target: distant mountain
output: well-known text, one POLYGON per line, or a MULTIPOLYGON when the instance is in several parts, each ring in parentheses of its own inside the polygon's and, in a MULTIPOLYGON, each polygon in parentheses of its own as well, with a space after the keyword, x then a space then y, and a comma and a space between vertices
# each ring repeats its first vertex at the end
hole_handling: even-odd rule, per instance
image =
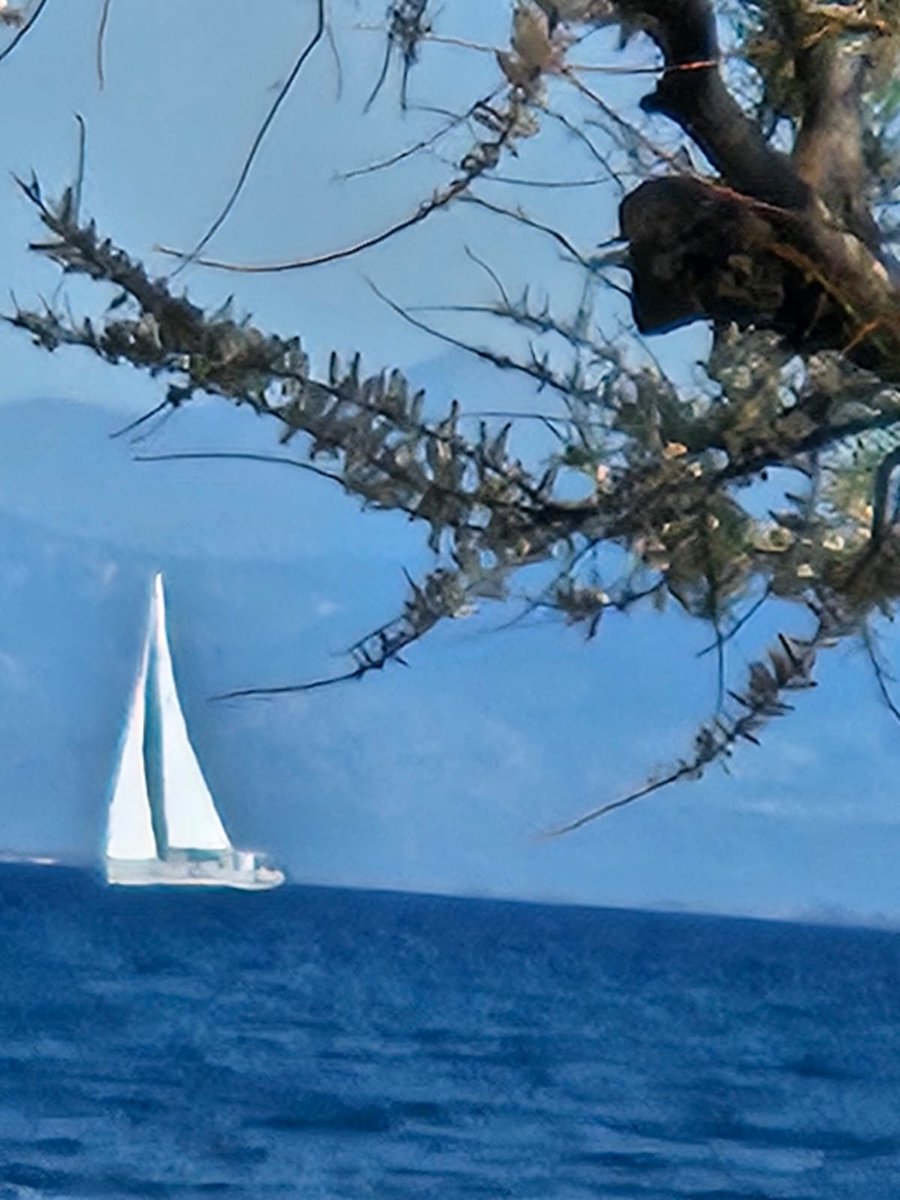
POLYGON ((110 436, 128 421, 103 408, 78 403, 46 400, 0 406, 0 510, 34 518, 57 532, 100 539, 127 551, 238 559, 291 560, 310 553, 329 553, 337 543, 345 553, 371 554, 373 536, 377 537, 376 555, 392 543, 391 531, 399 528, 404 547, 417 543, 406 530, 406 522, 386 515, 360 523, 357 506, 337 485, 287 466, 241 461, 141 462, 136 456, 180 451, 255 452, 286 458, 302 457, 302 447, 279 446, 277 424, 219 402, 198 400, 163 422, 151 421, 129 436, 110 436), (334 539, 334 522, 341 523, 341 538, 334 539))

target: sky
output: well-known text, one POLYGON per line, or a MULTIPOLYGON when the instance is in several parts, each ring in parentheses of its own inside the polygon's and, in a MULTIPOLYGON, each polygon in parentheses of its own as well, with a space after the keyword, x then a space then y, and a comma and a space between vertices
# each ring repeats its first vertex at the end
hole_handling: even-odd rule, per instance
MULTIPOLYGON (((275 431, 245 411, 200 399, 139 442, 109 435, 161 400, 159 385, 125 368, 112 369, 74 352, 48 355, 6 326, 0 340, 0 742, 5 785, 0 810, 0 850, 97 862, 117 741, 137 660, 153 571, 165 572, 177 678, 196 748, 235 843, 264 850, 298 882, 783 916, 900 920, 900 813, 895 799, 900 743, 862 655, 842 648, 822 658, 819 689, 798 696, 797 713, 767 729, 762 750, 743 749, 730 766, 555 841, 541 832, 641 783, 650 770, 676 761, 715 702, 708 630, 673 611, 607 618, 594 642, 555 620, 510 621, 520 610, 511 602, 443 627, 410 652, 409 663, 345 686, 280 700, 212 701, 224 689, 313 679, 343 667, 342 649, 401 610, 408 572, 422 574, 432 562, 423 530, 392 514, 365 513, 331 484, 285 468, 232 463, 141 463, 137 455, 173 450, 277 450, 275 431)), ((25 248, 40 230, 8 174, 36 171, 50 194, 72 179, 78 111, 88 129, 84 205, 102 228, 161 273, 170 267, 155 245, 190 246, 214 216, 277 89, 309 31, 312 5, 286 0, 111 5, 104 90, 95 70, 96 5, 50 2, 33 31, 0 67, 5 112, 0 211, 0 275, 22 305, 57 293, 58 275, 25 248)), ((484 256, 512 289, 547 289, 560 305, 577 302, 579 278, 560 261, 558 249, 462 205, 366 255, 297 275, 230 277, 193 267, 182 277, 193 299, 215 305, 229 295, 264 328, 299 335, 316 363, 332 350, 361 351, 368 366, 400 365, 427 391, 433 413, 457 396, 466 409, 545 410, 551 399, 406 325, 373 294, 369 279, 403 303, 489 302, 492 286, 462 247, 484 256)), ((367 114, 362 109, 382 59, 382 4, 343 5, 332 50, 321 48, 278 118, 235 211, 211 247, 220 256, 251 263, 336 248, 391 223, 451 176, 452 164, 429 152, 361 180, 337 176, 400 150, 436 127, 434 114, 398 113, 396 73, 367 114)), ((492 87, 491 56, 432 45, 411 84, 413 98, 451 109, 492 87)), ((497 197, 551 217, 559 204, 587 248, 615 233, 615 194, 607 186, 523 195, 497 184, 497 197)), ((508 175, 585 178, 597 169, 565 140, 524 146, 508 175)), ((505 37, 508 8, 470 2, 439 18, 443 28, 495 45, 505 37)), ((801 615, 786 610, 761 619, 731 653, 734 679, 777 627, 803 632, 801 615)), ((688 377, 706 336, 701 330, 654 343, 670 367, 688 377)), ((89 288, 72 280, 64 286, 74 308, 98 305, 89 288)), ((602 318, 611 330, 628 316, 621 299, 610 296, 602 318)), ((516 449, 540 456, 535 423, 526 423, 516 449)), ((606 84, 611 100, 628 97, 629 80, 606 84)))

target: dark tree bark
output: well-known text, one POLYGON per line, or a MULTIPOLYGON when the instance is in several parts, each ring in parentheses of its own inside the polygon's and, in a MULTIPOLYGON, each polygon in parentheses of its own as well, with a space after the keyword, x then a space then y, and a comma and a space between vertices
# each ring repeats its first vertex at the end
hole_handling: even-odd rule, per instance
POLYGON ((663 76, 642 106, 674 119, 722 176, 720 185, 684 176, 647 182, 625 199, 620 210, 621 231, 630 244, 634 317, 643 332, 657 331, 704 318, 778 330, 803 349, 836 348, 890 380, 900 378, 900 306, 893 260, 883 251, 881 235, 865 200, 861 108, 866 61, 857 48, 842 43, 838 31, 796 31, 796 74, 803 94, 803 115, 792 158, 769 146, 758 126, 745 115, 720 76, 714 8, 709 0, 621 0, 616 9, 624 23, 643 29, 657 42, 665 61, 663 76))
POLYGON ((710 0, 625 0, 617 6, 628 23, 646 31, 657 43, 664 56, 665 70, 654 91, 641 102, 646 111, 662 113, 678 123, 732 187, 749 196, 786 208, 805 209, 812 203, 812 193, 787 156, 768 145, 757 125, 747 117, 722 80, 718 66, 720 56, 714 11, 710 0))
POLYGON ((839 54, 833 45, 823 44, 798 56, 798 76, 804 83, 807 102, 795 145, 793 158, 798 173, 814 190, 840 224, 857 237, 877 256, 881 253, 881 233, 867 205, 862 153, 863 124, 861 117, 861 99, 868 66, 865 58, 839 54))
POLYGON ((622 234, 629 242, 633 280, 632 305, 636 322, 641 332, 658 332, 704 318, 777 330, 796 347, 809 351, 838 348, 859 365, 878 371, 885 380, 900 380, 900 321, 897 314, 898 298, 884 271, 858 239, 838 231, 816 217, 752 201, 733 190, 688 177, 646 181, 626 198, 619 209, 622 234))

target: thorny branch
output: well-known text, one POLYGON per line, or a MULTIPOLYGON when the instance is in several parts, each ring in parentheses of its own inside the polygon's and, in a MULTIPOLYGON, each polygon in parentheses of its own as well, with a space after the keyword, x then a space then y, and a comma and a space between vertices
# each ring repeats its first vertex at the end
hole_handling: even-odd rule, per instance
MULTIPOLYGON (((102 321, 75 322, 53 311, 17 311, 9 319, 49 350, 63 344, 83 346, 111 363, 126 362, 169 380, 167 404, 176 408, 200 391, 252 406, 281 425, 283 442, 301 433, 309 439, 311 460, 326 454, 336 465, 323 473, 367 505, 400 511, 427 524, 439 563, 422 583, 413 583, 402 615, 351 647, 354 667, 334 678, 359 678, 394 661, 440 621, 466 615, 479 600, 504 598, 512 575, 524 565, 552 561, 567 547, 573 568, 558 575, 548 602, 592 636, 605 609, 627 609, 647 597, 667 595, 699 618, 726 611, 760 575, 773 594, 810 604, 811 584, 805 565, 812 560, 816 600, 824 614, 844 604, 847 628, 900 589, 891 538, 842 599, 840 587, 869 544, 858 528, 839 549, 828 549, 837 520, 806 528, 800 539, 790 529, 795 513, 776 514, 772 529, 743 512, 731 492, 732 484, 752 480, 767 462, 803 468, 813 440, 820 451, 840 445, 848 431, 838 402, 818 423, 809 415, 823 381, 813 372, 788 402, 770 377, 773 357, 765 346, 739 361, 736 344, 721 346, 709 365, 732 402, 687 410, 674 388, 651 367, 628 368, 614 347, 591 341, 572 329, 573 350, 590 348, 596 378, 566 396, 583 436, 556 455, 540 477, 532 476, 508 451, 509 424, 493 432, 483 421, 476 441, 461 436, 457 406, 436 424, 424 418, 424 400, 397 371, 363 378, 358 359, 345 368, 334 355, 326 377, 315 377, 298 340, 273 337, 225 312, 208 314, 171 290, 77 217, 72 192, 50 205, 34 180, 23 188, 52 236, 33 247, 66 271, 111 284, 116 296, 102 321), (629 566, 621 579, 578 580, 578 545, 619 547, 627 552, 629 566), (593 481, 590 493, 579 502, 558 499, 555 486, 558 473, 574 472, 593 481), (771 389, 771 417, 762 427, 746 418, 767 388, 771 389)), ((705 726, 696 753, 649 790, 686 778, 729 754, 738 740, 753 741, 761 722, 785 710, 760 667, 753 677, 746 713, 705 726)), ((854 379, 853 396, 855 434, 900 420, 900 403, 877 384, 854 379)), ((787 649, 769 665, 778 691, 809 675, 813 656, 800 646, 793 676, 785 667, 787 649)), ((327 679, 311 683, 237 689, 228 695, 271 694, 325 685, 327 679)), ((818 641, 835 636, 838 623, 830 616, 818 641)), ((555 333, 566 336, 566 323, 553 322, 555 333)), ((300 468, 303 461, 276 459, 300 468)))
POLYGON ((710 764, 728 760, 741 740, 760 746, 759 733, 769 720, 786 714, 792 708, 783 693, 815 687, 812 672, 818 651, 834 642, 833 617, 821 611, 817 628, 811 638, 801 640, 780 635, 777 645, 769 649, 767 659, 752 664, 744 691, 728 693, 734 705, 732 713, 723 713, 701 727, 695 738, 693 752, 670 770, 652 779, 645 785, 618 799, 589 810, 573 820, 550 831, 547 836, 554 837, 571 832, 589 823, 683 780, 699 780, 710 764))

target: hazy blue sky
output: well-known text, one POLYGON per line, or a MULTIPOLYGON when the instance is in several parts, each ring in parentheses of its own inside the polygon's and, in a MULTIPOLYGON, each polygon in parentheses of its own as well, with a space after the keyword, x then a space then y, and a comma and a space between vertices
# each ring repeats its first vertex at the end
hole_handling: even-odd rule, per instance
MULTIPOLYGON (((399 610, 405 590, 402 568, 422 572, 430 563, 422 531, 395 517, 363 513, 335 488, 288 469, 228 464, 141 464, 132 459, 140 449, 273 448, 275 432, 245 413, 201 401, 138 447, 106 435, 161 398, 152 381, 75 354, 45 355, 8 328, 0 329, 0 746, 4 776, 0 848, 89 859, 97 855, 114 750, 141 632, 151 571, 167 573, 175 663, 197 747, 236 841, 264 848, 298 880, 623 904, 664 904, 772 914, 829 910, 900 917, 897 728, 879 703, 863 657, 843 650, 823 659, 819 691, 799 696, 797 715, 770 728, 763 749, 742 752, 733 766, 554 843, 537 840, 539 831, 629 787, 683 751, 715 698, 707 631, 674 614, 609 618, 594 643, 550 621, 494 632, 515 610, 495 608, 443 629, 411 653, 412 670, 391 669, 362 683, 279 702, 209 703, 209 695, 234 686, 306 679, 340 668, 339 650, 399 610)), ((310 0, 113 3, 107 45, 107 89, 99 91, 93 65, 97 4, 51 2, 32 33, 0 69, 4 119, 3 166, 21 174, 34 167, 51 193, 72 176, 76 110, 88 123, 88 163, 84 202, 104 230, 164 271, 153 244, 191 245, 214 214, 267 107, 311 25, 310 0)), ((359 348, 372 368, 401 364, 442 403, 456 393, 468 408, 546 408, 551 400, 409 329, 372 295, 367 277, 404 302, 489 300, 487 279, 461 252, 470 244, 515 288, 527 281, 573 300, 579 286, 549 243, 522 240, 494 218, 462 207, 357 260, 300 275, 231 278, 194 269, 184 276, 193 296, 212 304, 229 293, 265 327, 300 334, 314 358, 359 348)), ((384 42, 362 26, 381 19, 383 4, 345 5, 335 31, 342 64, 342 92, 332 51, 322 48, 279 119, 236 212, 214 243, 216 254, 252 262, 337 247, 396 219, 452 172, 435 154, 363 181, 337 182, 333 176, 415 142, 436 118, 397 115, 395 75, 368 116, 361 112, 384 42)), ((22 303, 55 291, 57 275, 24 249, 38 231, 29 208, 10 182, 0 186, 0 274, 22 303)), ((491 88, 492 61, 434 45, 412 85, 414 95, 449 108, 491 88)), ((605 187, 527 195, 533 213, 567 205, 567 221, 588 248, 615 232, 614 196, 605 187)), ((586 178, 592 164, 559 139, 547 151, 527 146, 505 173, 586 178)), ((454 4, 458 27, 487 42, 503 37, 506 5, 454 4)), ((689 377, 702 332, 660 348, 689 377)), ((774 626, 760 623, 731 657, 735 677, 774 626)), ((83 285, 69 288, 73 305, 98 302, 83 285)), ((604 320, 612 331, 625 312, 612 299, 604 320)), ((781 626, 803 630, 800 615, 780 613, 781 626)), ((519 447, 539 453, 534 431, 525 432, 519 447)), ((495 185, 505 203, 523 197, 495 185)))

